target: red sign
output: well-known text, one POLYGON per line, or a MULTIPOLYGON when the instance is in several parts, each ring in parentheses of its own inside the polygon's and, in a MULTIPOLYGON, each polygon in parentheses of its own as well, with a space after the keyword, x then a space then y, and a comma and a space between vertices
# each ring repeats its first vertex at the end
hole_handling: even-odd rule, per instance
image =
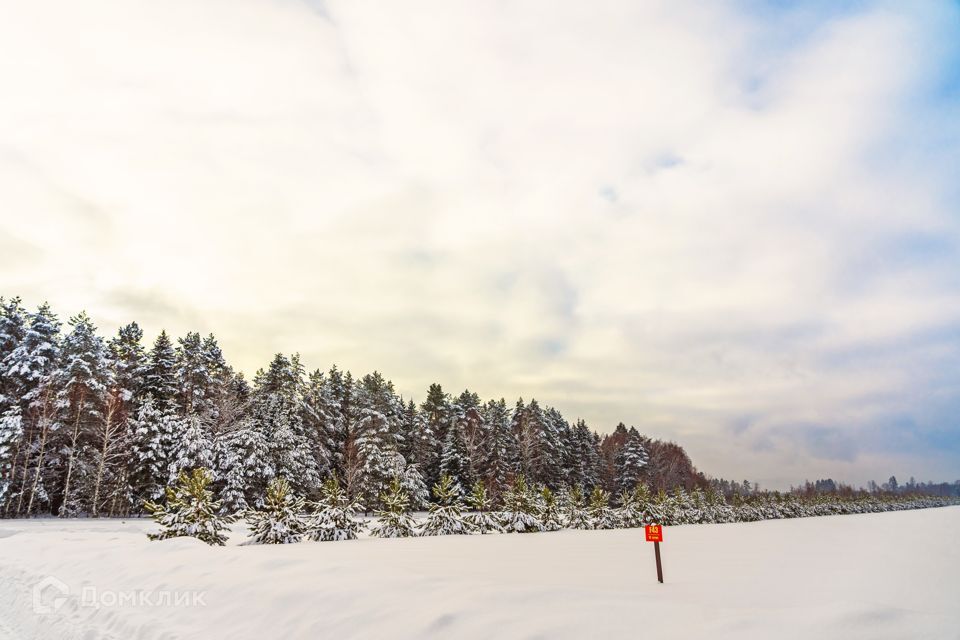
POLYGON ((645 528, 646 537, 646 541, 651 542, 663 542, 663 533, 661 525, 647 525, 645 528))

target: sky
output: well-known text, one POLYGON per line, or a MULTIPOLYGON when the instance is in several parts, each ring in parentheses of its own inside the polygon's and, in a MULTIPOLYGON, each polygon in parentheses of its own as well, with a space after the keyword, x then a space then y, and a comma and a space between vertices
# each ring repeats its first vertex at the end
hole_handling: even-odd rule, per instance
POLYGON ((431 381, 454 393, 468 387, 486 398, 534 398, 607 433, 621 420, 650 436, 680 442, 707 475, 754 480, 774 489, 821 476, 854 482, 960 477, 960 2, 559 1, 177 0, 0 0, 0 293, 34 306, 47 299, 64 319, 84 308, 105 333, 136 319, 147 333, 215 332, 230 363, 250 375, 278 352, 299 352, 308 368, 382 371, 405 397, 422 400, 431 381))

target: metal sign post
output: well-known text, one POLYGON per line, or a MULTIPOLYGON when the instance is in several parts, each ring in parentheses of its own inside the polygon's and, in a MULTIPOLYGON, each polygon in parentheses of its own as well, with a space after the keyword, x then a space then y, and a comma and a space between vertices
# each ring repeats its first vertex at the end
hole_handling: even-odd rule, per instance
POLYGON ((663 541, 663 530, 661 525, 647 525, 645 528, 646 540, 654 543, 654 547, 657 573, 658 582, 663 584, 663 575, 660 548, 660 542, 663 541))

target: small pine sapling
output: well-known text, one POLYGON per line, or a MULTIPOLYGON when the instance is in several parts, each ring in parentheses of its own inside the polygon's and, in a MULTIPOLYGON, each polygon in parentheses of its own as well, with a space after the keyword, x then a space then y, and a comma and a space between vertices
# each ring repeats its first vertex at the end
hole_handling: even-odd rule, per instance
POLYGON ((304 512, 305 500, 292 492, 289 483, 285 478, 280 477, 272 479, 268 486, 262 509, 247 511, 245 518, 250 528, 250 544, 285 544, 299 542, 305 534, 306 528, 304 512))
POLYGON ((444 473, 438 483, 434 485, 433 492, 436 502, 430 506, 430 510, 421 532, 421 536, 450 535, 470 534, 470 529, 462 516, 459 486, 450 475, 444 473))
POLYGON ((195 537, 210 545, 223 546, 227 539, 226 531, 234 520, 233 516, 219 514, 222 502, 213 499, 213 494, 208 488, 213 479, 211 474, 207 469, 200 467, 189 473, 181 471, 174 486, 165 488, 166 504, 161 504, 148 501, 144 504, 145 509, 151 513, 153 520, 162 527, 160 532, 147 534, 152 541, 184 536, 195 537))
POLYGON ((636 502, 635 503, 633 491, 624 490, 620 492, 617 498, 619 506, 613 510, 613 515, 617 528, 634 528, 639 526, 640 520, 636 502))
POLYGON ((611 529, 616 527, 616 523, 613 511, 609 506, 609 493, 599 487, 595 487, 591 494, 588 509, 588 513, 592 529, 611 529))
POLYGON ((380 496, 383 505, 383 509, 377 511, 379 523, 371 529, 371 536, 385 538, 397 538, 415 536, 416 532, 415 521, 409 512, 410 504, 410 497, 398 476, 394 476, 387 491, 380 496))
POLYGON ((324 482, 321 501, 313 505, 313 513, 310 517, 307 524, 307 534, 310 539, 316 541, 336 541, 353 540, 357 538, 357 534, 364 526, 363 521, 355 517, 361 507, 355 499, 350 498, 340 485, 339 481, 335 475, 329 478, 324 482))
POLYGON ((652 500, 650 492, 646 484, 641 482, 636 485, 633 491, 633 503, 638 515, 638 522, 637 526, 643 526, 647 524, 654 523, 652 507, 652 500))
POLYGON ((466 497, 466 502, 471 511, 464 518, 471 530, 483 534, 495 532, 503 532, 503 528, 491 512, 492 503, 482 482, 478 481, 473 484, 470 495, 466 497))
POLYGON ((501 513, 501 522, 506 532, 517 532, 521 533, 542 531, 542 526, 537 516, 535 497, 529 487, 523 475, 518 475, 503 496, 503 509, 501 513))
POLYGON ((555 531, 563 529, 562 515, 555 495, 548 487, 544 486, 540 492, 540 498, 538 506, 538 516, 543 531, 555 531))
POLYGON ((567 527, 573 529, 592 529, 589 515, 585 506, 585 499, 581 485, 575 485, 569 490, 566 501, 565 518, 567 527))

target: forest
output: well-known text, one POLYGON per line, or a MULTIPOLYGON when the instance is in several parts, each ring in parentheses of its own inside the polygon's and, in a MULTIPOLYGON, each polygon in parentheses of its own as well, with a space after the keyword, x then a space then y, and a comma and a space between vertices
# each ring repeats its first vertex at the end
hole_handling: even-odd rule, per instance
MULTIPOLYGON (((262 506, 272 480, 283 478, 291 493, 312 501, 323 496, 325 483, 334 478, 348 498, 369 511, 385 508, 392 482, 408 497, 410 510, 423 509, 438 501, 434 487, 448 479, 451 493, 464 497, 479 484, 492 505, 501 506, 519 479, 537 489, 603 491, 617 502, 641 485, 653 495, 672 493, 696 500, 703 490, 725 502, 778 501, 777 495, 761 495, 755 483, 710 479, 698 472, 681 445, 652 438, 622 423, 602 437, 582 420, 568 421, 559 411, 536 401, 483 400, 469 389, 455 395, 432 383, 419 403, 396 393, 393 383, 376 371, 356 377, 335 367, 307 372, 298 355, 277 355, 249 381, 227 363, 215 337, 192 332, 174 340, 163 330, 148 348, 143 342, 143 330, 133 321, 105 339, 85 312, 70 318, 65 327, 47 303, 28 311, 17 297, 0 301, 0 513, 3 517, 62 516, 118 517, 144 513, 145 504, 166 501, 167 490, 184 472, 209 471, 209 487, 225 514, 262 506)), ((838 494, 849 497, 857 491, 829 480, 794 489, 796 495, 838 494)), ((939 495, 955 495, 960 485, 939 485, 939 495)), ((871 493, 905 493, 887 484, 871 493)))
POLYGON ((495 502, 518 473, 534 484, 555 488, 572 485, 616 491, 643 482, 654 489, 692 488, 706 482, 679 445, 650 438, 622 424, 603 438, 580 419, 570 423, 557 410, 536 401, 483 400, 470 390, 451 395, 433 383, 419 404, 396 393, 393 383, 376 371, 358 377, 335 367, 307 372, 298 355, 277 355, 249 381, 227 363, 215 337, 191 332, 174 340, 164 331, 148 346, 143 344, 143 330, 134 322, 120 328, 114 337, 103 338, 88 315, 80 312, 64 325, 47 303, 27 311, 18 297, 0 301, 0 497, 2 516, 123 516, 142 512, 145 501, 164 499, 164 490, 183 470, 211 469, 214 489, 228 511, 242 510, 262 499, 271 478, 286 477, 297 494, 316 498, 326 478, 339 477, 348 495, 372 509, 381 506, 381 496, 393 478, 399 478, 417 508, 426 506, 441 475, 448 475, 462 492, 480 480, 495 502))

